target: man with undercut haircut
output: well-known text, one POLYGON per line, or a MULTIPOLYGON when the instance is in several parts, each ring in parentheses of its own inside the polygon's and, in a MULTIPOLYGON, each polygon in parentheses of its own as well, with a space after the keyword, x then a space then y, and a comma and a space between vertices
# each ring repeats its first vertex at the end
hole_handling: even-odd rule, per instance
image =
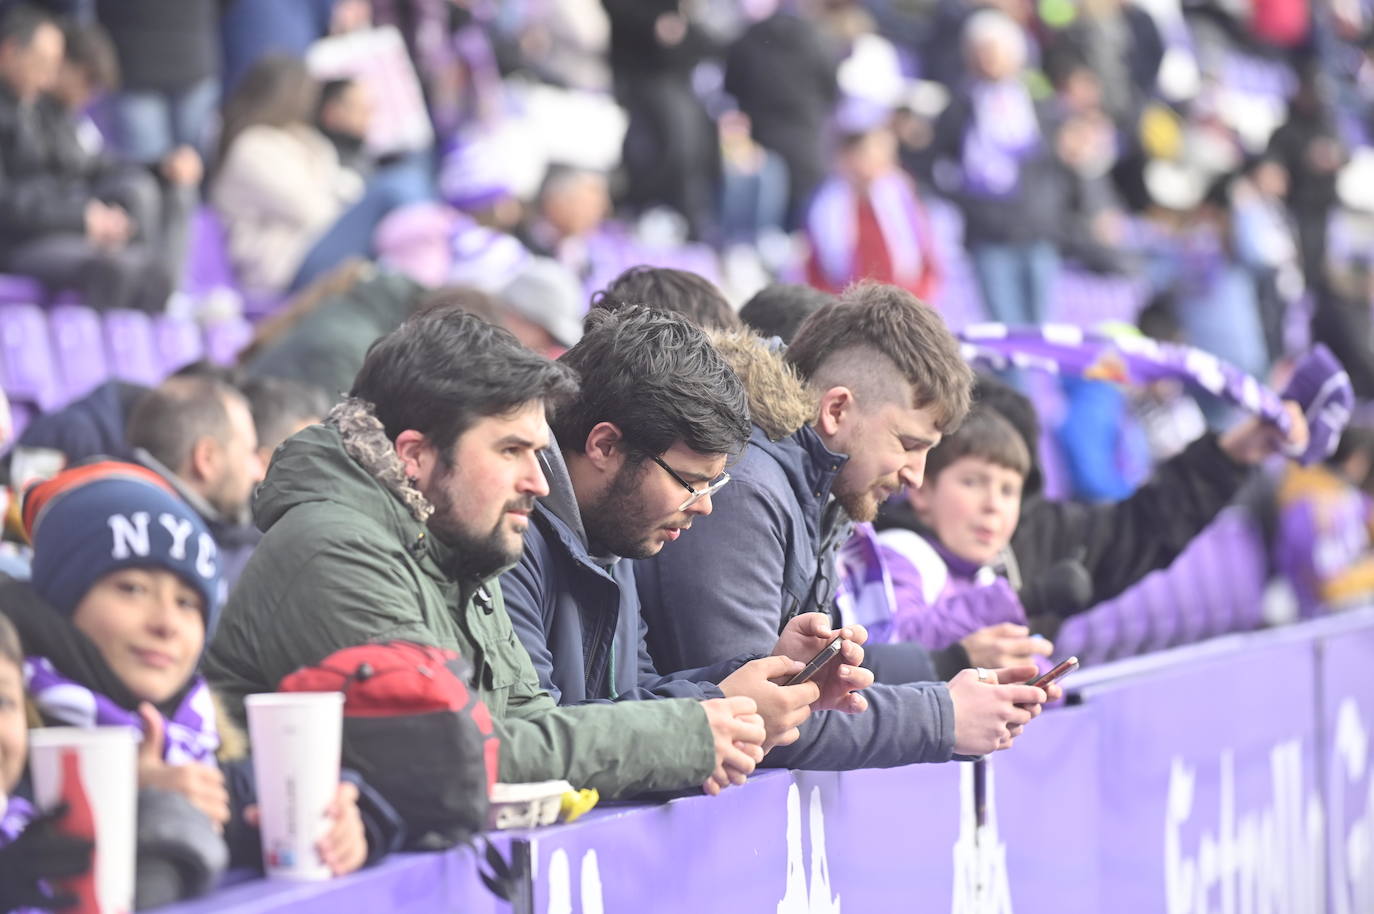
MULTIPOLYGON (((731 469, 732 483, 713 496, 713 513, 697 519, 693 533, 638 566, 637 579, 653 660, 661 672, 699 667, 745 651, 767 651, 790 620, 802 613, 832 613, 835 552, 848 536, 853 522, 873 519, 881 502, 905 486, 920 486, 927 453, 968 411, 973 377, 941 317, 899 287, 870 283, 854 286, 806 319, 788 350, 787 359, 806 384, 769 377, 769 364, 778 365, 765 349, 731 362, 749 386, 753 427, 748 445, 731 469)), ((920 645, 896 644, 870 647, 865 661, 880 683, 903 684, 932 698, 951 727, 954 753, 977 754, 1008 746, 1028 718, 1014 706, 1026 700, 1014 683, 1032 678, 1036 668, 1019 666, 993 672, 964 670, 944 686, 920 645)))

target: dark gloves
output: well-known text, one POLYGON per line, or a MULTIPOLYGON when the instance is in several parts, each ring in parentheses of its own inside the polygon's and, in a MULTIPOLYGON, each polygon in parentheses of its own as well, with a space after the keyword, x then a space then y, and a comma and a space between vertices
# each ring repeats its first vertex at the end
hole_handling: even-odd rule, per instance
POLYGON ((1066 558, 1055 563, 1034 578, 1024 582, 1018 594, 1028 617, 1052 615, 1064 618, 1080 612, 1093 604, 1093 580, 1085 565, 1077 558, 1066 558))
POLYGON ((56 825, 67 812, 65 804, 35 818, 15 840, 0 850, 0 913, 23 908, 61 909, 77 903, 75 896, 54 891, 48 883, 82 874, 90 870, 93 842, 61 833, 56 825))
POLYGON ((229 854, 226 845, 211 820, 179 793, 147 788, 138 792, 135 909, 142 910, 205 894, 212 889, 227 867, 229 854))

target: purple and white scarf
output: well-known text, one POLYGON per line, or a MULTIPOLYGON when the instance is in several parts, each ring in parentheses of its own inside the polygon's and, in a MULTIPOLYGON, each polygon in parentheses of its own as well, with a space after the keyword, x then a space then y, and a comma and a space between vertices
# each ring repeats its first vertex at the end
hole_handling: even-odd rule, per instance
POLYGON ((1040 370, 1058 375, 1075 376, 1124 384, 1141 385, 1164 379, 1190 380, 1213 395, 1233 403, 1271 423, 1287 434, 1292 424, 1279 395, 1252 376, 1213 355, 1190 346, 1157 342, 1145 337, 1115 337, 1087 331, 1071 325, 1012 326, 994 323, 982 323, 970 325, 959 333, 965 361, 984 363, 999 371, 1011 368, 1040 370))
MULTIPOLYGON (((98 693, 60 673, 46 657, 30 656, 24 662, 25 689, 44 719, 75 727, 128 726, 144 730, 139 714, 122 707, 103 694, 98 693)), ((209 688, 203 679, 197 676, 182 702, 165 720, 163 758, 170 766, 194 763, 215 764, 215 753, 219 746, 216 718, 209 688)))
MULTIPOLYGON (((855 279, 854 257, 858 234, 857 195, 849 181, 833 175, 820 186, 807 214, 807 232, 815 250, 817 262, 827 281, 837 289, 855 279)), ((900 172, 892 172, 875 180, 868 189, 867 197, 877 219, 891 261, 895 283, 909 287, 919 282, 925 267, 921 242, 921 227, 924 222, 914 188, 900 172)))
POLYGON ((836 556, 837 573, 834 599, 843 625, 860 623, 870 630, 870 639, 878 643, 889 640, 874 633, 880 631, 885 633, 890 626, 897 603, 890 574, 872 525, 868 523, 859 523, 854 526, 851 536, 839 549, 836 556))
POLYGON ((28 801, 21 797, 10 795, 7 799, 6 804, 0 814, 0 847, 6 846, 15 840, 35 817, 36 811, 28 801))

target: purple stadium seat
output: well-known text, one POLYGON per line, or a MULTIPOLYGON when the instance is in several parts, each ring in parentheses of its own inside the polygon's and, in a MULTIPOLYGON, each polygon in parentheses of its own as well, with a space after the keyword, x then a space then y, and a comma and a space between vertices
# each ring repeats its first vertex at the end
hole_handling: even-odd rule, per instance
POLYGON ((100 318, 94 310, 81 305, 62 304, 51 308, 48 317, 52 346, 62 381, 65 401, 78 399, 106 380, 109 374, 100 318))
POLYGON ((62 402, 62 389, 50 342, 46 314, 35 304, 11 304, 0 304, 0 384, 11 400, 32 404, 40 410, 51 410, 62 402))
POLYGON ((4 303, 27 304, 34 304, 42 302, 46 296, 45 290, 40 283, 29 277, 5 274, 0 274, 0 302, 4 303))
POLYGON ((112 310, 104 315, 105 340, 111 375, 116 378, 149 386, 156 386, 165 375, 155 346, 151 317, 143 312, 128 310, 112 310))
POLYGON ((154 340, 162 371, 169 374, 204 357, 204 344, 199 326, 190 319, 173 317, 169 315, 161 315, 153 319, 154 340))
POLYGON ((183 285, 184 290, 194 296, 199 297, 221 287, 236 288, 236 282, 227 251, 227 243, 222 225, 213 209, 208 206, 200 206, 192 217, 186 275, 183 285))
POLYGON ((253 333, 252 324, 245 319, 231 319, 217 322, 207 325, 204 332, 205 342, 205 356, 211 361, 220 365, 232 365, 237 359, 238 353, 251 341, 253 333))

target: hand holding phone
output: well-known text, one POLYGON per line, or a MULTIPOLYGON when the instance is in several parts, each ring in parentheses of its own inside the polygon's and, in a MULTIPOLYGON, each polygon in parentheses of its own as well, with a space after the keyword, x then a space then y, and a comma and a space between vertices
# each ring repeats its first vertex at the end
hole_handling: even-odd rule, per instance
POLYGON ((843 636, 836 636, 809 661, 803 669, 787 681, 786 685, 791 686, 807 682, 817 674, 828 663, 838 656, 842 648, 843 636))

